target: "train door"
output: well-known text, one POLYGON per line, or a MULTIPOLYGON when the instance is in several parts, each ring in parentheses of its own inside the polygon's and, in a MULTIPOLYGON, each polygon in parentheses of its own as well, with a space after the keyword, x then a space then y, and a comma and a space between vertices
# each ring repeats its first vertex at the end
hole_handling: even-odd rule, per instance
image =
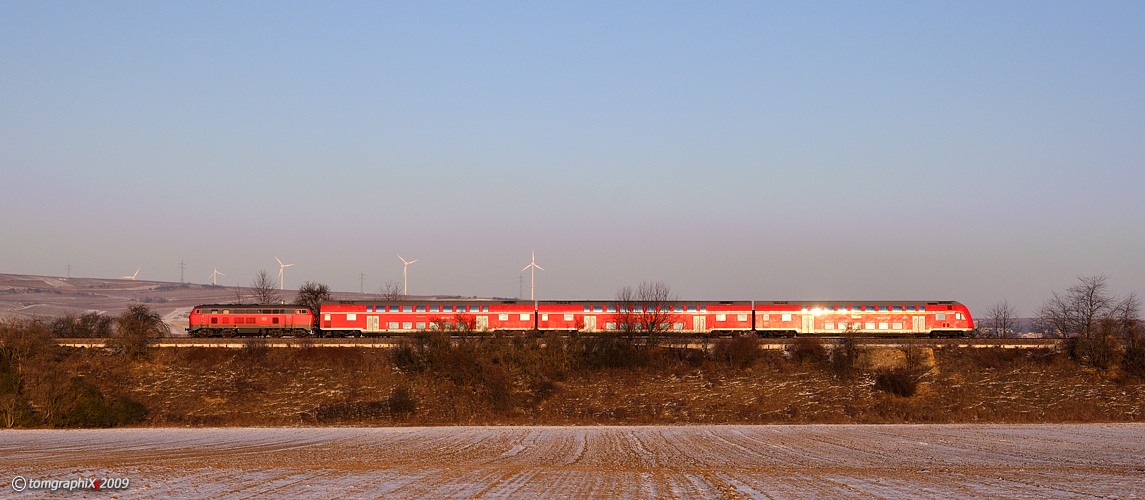
POLYGON ((917 315, 913 317, 913 333, 925 333, 925 316, 917 315))
POLYGON ((375 332, 379 331, 379 316, 367 316, 366 320, 366 327, 367 331, 371 332, 375 332))
POLYGON ((814 327, 814 316, 806 314, 802 316, 802 330, 800 333, 808 334, 813 333, 814 327))
POLYGON ((699 333, 705 333, 707 329, 706 328, 706 317, 698 315, 693 317, 693 331, 699 333))
POLYGON ((488 320, 488 316, 476 316, 476 330, 488 330, 489 326, 488 320))
POLYGON ((596 316, 584 316, 584 331, 596 331, 596 316))

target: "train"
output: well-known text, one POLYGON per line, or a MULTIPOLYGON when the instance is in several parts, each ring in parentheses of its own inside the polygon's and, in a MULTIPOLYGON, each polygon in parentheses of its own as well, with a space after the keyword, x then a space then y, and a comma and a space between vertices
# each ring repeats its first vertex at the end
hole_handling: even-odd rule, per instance
POLYGON ((631 329, 681 335, 756 335, 764 337, 823 336, 859 335, 864 336, 915 337, 965 336, 975 328, 969 309, 958 301, 677 301, 662 304, 622 303, 615 301, 559 301, 410 299, 406 300, 347 300, 322 302, 315 311, 309 306, 294 304, 260 305, 208 304, 194 307, 189 317, 188 333, 193 337, 222 336, 399 336, 428 331, 608 333, 631 329))

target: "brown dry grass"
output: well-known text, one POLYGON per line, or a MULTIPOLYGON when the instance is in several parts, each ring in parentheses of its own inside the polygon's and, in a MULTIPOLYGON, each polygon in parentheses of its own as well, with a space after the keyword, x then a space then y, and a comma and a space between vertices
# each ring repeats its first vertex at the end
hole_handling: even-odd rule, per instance
POLYGON ((591 366, 522 340, 503 339, 495 342, 434 351, 429 361, 397 360, 389 350, 338 348, 271 349, 256 347, 238 350, 196 348, 154 350, 149 358, 125 364, 96 350, 72 350, 69 365, 108 392, 127 394, 149 407, 148 425, 407 425, 516 424, 581 425, 606 424, 781 423, 1127 422, 1145 420, 1145 383, 1084 367, 1051 351, 988 348, 935 350, 932 369, 904 366, 919 384, 908 398, 878 388, 878 372, 857 370, 843 377, 829 355, 807 346, 802 353, 734 354, 734 346, 726 345, 713 356, 694 351, 663 349, 640 354, 642 361, 631 366, 591 366))

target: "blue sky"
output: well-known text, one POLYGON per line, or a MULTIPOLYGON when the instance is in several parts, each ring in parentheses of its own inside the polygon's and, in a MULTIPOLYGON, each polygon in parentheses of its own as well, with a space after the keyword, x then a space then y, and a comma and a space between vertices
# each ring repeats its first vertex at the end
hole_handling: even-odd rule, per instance
POLYGON ((205 282, 217 266, 226 284, 248 283, 259 268, 277 272, 274 256, 298 264, 285 272, 287 288, 314 279, 348 291, 401 278, 399 253, 410 260, 410 293, 516 296, 520 271, 536 249, 540 299, 611 298, 620 286, 662 279, 685 299, 955 299, 979 310, 1006 297, 1025 314, 1080 275, 1106 273, 1116 293, 1145 292, 1145 8, 1140 2, 920 3, 582 3, 574 5, 515 3, 96 3, 10 2, 0 4, 0 272, 63 275, 117 277, 141 268, 139 279, 177 280, 182 259, 190 281, 205 282))

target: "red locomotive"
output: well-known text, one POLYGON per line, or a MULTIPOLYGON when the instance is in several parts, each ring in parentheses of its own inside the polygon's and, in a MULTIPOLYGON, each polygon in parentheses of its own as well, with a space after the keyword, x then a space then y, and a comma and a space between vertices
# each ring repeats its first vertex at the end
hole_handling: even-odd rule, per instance
POLYGON ((266 336, 279 337, 285 335, 301 336, 313 333, 314 316, 309 307, 301 305, 285 304, 260 305, 218 304, 209 304, 195 307, 189 316, 188 333, 194 337, 219 336, 227 337, 242 336, 266 336))

